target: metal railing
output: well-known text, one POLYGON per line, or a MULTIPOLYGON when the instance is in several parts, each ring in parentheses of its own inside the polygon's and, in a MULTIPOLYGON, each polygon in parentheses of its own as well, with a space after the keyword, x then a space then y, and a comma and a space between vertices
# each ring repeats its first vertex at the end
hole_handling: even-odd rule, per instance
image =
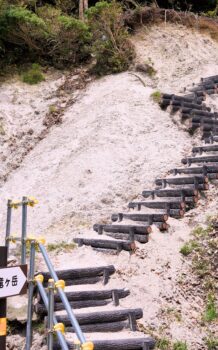
POLYGON ((67 342, 64 335, 64 326, 62 323, 58 323, 54 311, 54 291, 57 291, 60 297, 68 316, 72 326, 78 338, 77 347, 78 349, 87 350, 93 350, 94 346, 92 342, 87 342, 70 304, 64 291, 65 281, 59 280, 45 247, 45 240, 41 238, 28 237, 27 232, 27 205, 33 206, 39 202, 34 197, 23 197, 21 202, 8 200, 7 211, 6 236, 6 244, 9 250, 9 245, 10 241, 16 242, 17 241, 21 241, 21 263, 25 265, 27 256, 27 243, 30 243, 30 258, 29 265, 28 288, 28 301, 27 314, 26 337, 26 341, 25 350, 31 350, 33 332, 32 325, 33 307, 34 289, 36 285, 47 310, 48 314, 47 341, 49 350, 53 350, 53 338, 54 334, 56 332, 61 349, 65 350, 69 349, 67 342), (36 250, 40 251, 48 268, 51 278, 48 282, 48 294, 43 286, 44 275, 35 276, 35 262, 36 250), (20 206, 22 206, 22 225, 21 238, 11 236, 11 230, 12 208, 16 209, 20 206))

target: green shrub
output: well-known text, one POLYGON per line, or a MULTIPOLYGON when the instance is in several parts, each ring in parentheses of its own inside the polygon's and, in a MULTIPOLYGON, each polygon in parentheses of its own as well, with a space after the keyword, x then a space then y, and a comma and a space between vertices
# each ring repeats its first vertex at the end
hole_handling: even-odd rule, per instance
POLYGON ((193 240, 190 241, 184 244, 180 250, 180 253, 184 255, 185 256, 187 256, 193 252, 193 250, 197 249, 199 246, 198 242, 197 242, 193 240))
POLYGON ((90 8, 87 13, 88 22, 93 34, 93 40, 92 53, 96 61, 93 71, 99 75, 102 75, 112 73, 118 73, 127 70, 131 63, 134 57, 134 50, 128 38, 128 32, 124 25, 122 8, 120 4, 113 0, 111 3, 104 1, 97 2, 95 6, 90 8))
POLYGON ((208 296, 206 308, 205 313, 203 317, 204 320, 208 322, 212 322, 213 320, 217 319, 218 315, 218 313, 216 307, 216 302, 215 298, 213 294, 209 294, 208 296))
POLYGON ((23 74, 22 78, 23 82, 24 82, 31 85, 37 84, 45 80, 44 75, 42 74, 40 65, 36 64, 32 64, 32 66, 28 71, 23 74))
POLYGON ((152 98, 154 102, 159 103, 161 102, 161 92, 160 91, 156 91, 151 94, 151 98, 152 98))
POLYGON ((178 341, 174 343, 173 346, 173 350, 188 350, 187 343, 185 342, 178 341))
POLYGON ((208 338, 204 339, 206 345, 208 350, 217 350, 218 346, 218 338, 216 338, 211 335, 208 338))
POLYGON ((163 350, 169 350, 170 345, 170 341, 168 339, 164 338, 158 340, 156 345, 158 349, 163 350))

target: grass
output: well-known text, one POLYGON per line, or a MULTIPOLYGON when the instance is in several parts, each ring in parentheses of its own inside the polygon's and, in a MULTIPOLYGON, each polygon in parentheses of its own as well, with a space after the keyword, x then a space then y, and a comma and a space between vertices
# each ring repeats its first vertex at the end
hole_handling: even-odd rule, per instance
POLYGON ((174 343, 173 346, 173 350, 188 350, 187 344, 186 342, 178 341, 174 343))
POLYGON ((30 85, 34 85, 39 83, 45 80, 44 75, 42 73, 41 68, 39 64, 32 64, 32 66, 28 71, 23 74, 22 78, 23 82, 24 82, 30 85))
POLYGON ((206 345, 208 350, 217 350, 218 346, 218 340, 217 336, 216 339, 214 336, 211 335, 203 340, 205 341, 205 345, 206 345))
POLYGON ((198 226, 192 231, 192 235, 199 238, 199 237, 203 237, 208 236, 208 235, 213 229, 212 225, 210 223, 206 228, 200 227, 202 226, 198 226))
POLYGON ((197 241, 193 240, 190 241, 186 243, 181 247, 180 252, 182 255, 186 256, 190 255, 193 251, 194 250, 200 247, 199 246, 199 245, 197 241))
POLYGON ((211 322, 217 319, 218 318, 218 314, 216 306, 216 300, 214 295, 209 293, 207 301, 206 308, 205 312, 203 316, 204 321, 209 322, 211 322))
POLYGON ((164 338, 158 340, 156 345, 158 349, 163 350, 169 350, 170 345, 170 341, 168 339, 164 338))
POLYGON ((161 102, 161 92, 160 91, 156 91, 151 94, 151 98, 152 98, 154 102, 159 103, 161 102))
POLYGON ((47 244, 47 248, 48 252, 56 251, 58 252, 62 250, 67 250, 67 251, 75 249, 76 245, 74 242, 66 243, 68 242, 60 241, 62 242, 55 243, 51 243, 47 244))

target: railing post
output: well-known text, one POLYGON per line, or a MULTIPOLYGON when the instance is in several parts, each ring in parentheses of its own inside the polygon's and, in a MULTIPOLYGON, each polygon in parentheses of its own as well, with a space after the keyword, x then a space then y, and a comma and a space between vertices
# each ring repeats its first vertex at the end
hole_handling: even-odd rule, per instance
POLYGON ((23 197, 22 200, 22 235, 21 244, 22 248, 21 257, 21 264, 26 264, 26 245, 27 227, 27 202, 28 198, 27 197, 23 197))
POLYGON ((53 278, 48 281, 48 350, 53 350, 53 343, 54 325, 54 321, 53 323, 54 315, 54 292, 55 286, 53 278))
POLYGON ((11 224, 12 208, 11 206, 12 200, 8 200, 7 205, 7 217, 6 226, 6 230, 5 245, 6 245, 8 249, 9 247, 9 241, 8 239, 10 235, 11 229, 11 224))
MULTIPOLYGON (((79 340, 82 344, 86 344, 86 340, 81 329, 77 320, 70 305, 65 293, 61 287, 57 287, 57 289, 63 304, 64 304, 65 308, 72 325, 75 330, 77 336, 79 340)), ((52 278, 53 278, 55 282, 58 282, 58 277, 53 267, 45 248, 41 243, 39 243, 39 247, 42 254, 46 263, 52 278)))
MULTIPOLYGON (((48 298, 46 293, 42 284, 43 280, 43 276, 41 275, 39 275, 35 277, 35 280, 41 296, 45 305, 45 306, 48 311, 48 298)), ((69 348, 66 342, 66 340, 63 334, 59 329, 55 330, 56 333, 60 344, 62 349, 63 350, 69 350, 69 348)), ((57 324, 57 320, 54 314, 53 317, 53 321, 55 325, 57 324)))
POLYGON ((33 300, 34 284, 35 264, 35 241, 31 241, 30 256, 29 284, 28 287, 28 304, 27 317, 26 336, 26 345, 25 350, 30 350, 32 342, 32 324, 33 304, 33 300))

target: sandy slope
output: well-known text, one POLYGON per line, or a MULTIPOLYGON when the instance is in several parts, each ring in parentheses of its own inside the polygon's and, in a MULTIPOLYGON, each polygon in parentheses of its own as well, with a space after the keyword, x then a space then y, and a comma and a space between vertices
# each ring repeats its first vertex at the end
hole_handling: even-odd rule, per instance
MULTIPOLYGON (((218 45, 206 36, 178 27, 168 25, 138 33, 134 40, 138 55, 138 61, 142 63, 150 58, 158 72, 154 79, 141 75, 146 87, 134 76, 128 73, 103 78, 91 84, 81 95, 81 99, 66 111, 62 125, 52 129, 47 137, 39 143, 24 160, 20 168, 11 173, 10 177, 0 190, 1 206, 1 229, 4 230, 5 221, 5 200, 10 197, 16 198, 25 195, 32 195, 38 198, 41 203, 36 208, 30 209, 29 222, 29 231, 45 235, 48 240, 71 240, 75 233, 84 232, 91 234, 90 226, 99 219, 104 220, 109 217, 112 211, 125 208, 129 200, 136 198, 143 188, 151 188, 154 179, 165 174, 168 170, 180 164, 180 160, 191 148, 194 139, 173 123, 168 113, 160 110, 150 97, 151 92, 158 89, 169 92, 179 92, 192 81, 198 81, 199 77, 218 73, 218 45)), ((164 329, 166 334, 175 339, 187 340, 191 350, 202 349, 202 331, 196 321, 200 316, 202 301, 195 296, 183 295, 176 281, 188 272, 188 267, 179 254, 179 249, 183 242, 189 237, 191 225, 188 218, 181 221, 171 220, 171 230, 164 235, 154 230, 149 243, 139 249, 136 255, 130 258, 128 254, 123 252, 118 256, 97 253, 88 248, 77 249, 72 253, 56 255, 52 254, 56 266, 69 266, 73 259, 77 265, 81 262, 83 266, 92 264, 99 265, 106 262, 115 264, 120 273, 111 280, 111 286, 119 284, 132 290, 130 298, 122 302, 124 306, 142 306, 144 313, 143 325, 154 330, 164 329), (171 307, 182 315, 182 323, 173 316, 169 321, 163 313, 171 307)), ((19 213, 17 210, 13 224, 13 232, 20 229, 19 213)), ((22 103, 15 108, 22 114, 23 107, 22 98, 23 86, 19 85, 18 91, 22 103)), ((7 113, 11 116, 12 101, 8 99, 7 113)), ((35 115, 30 113, 29 120, 30 126, 35 115)), ((6 87, 5 94, 12 95, 6 87)), ((40 121, 34 128, 40 127, 40 121)))

